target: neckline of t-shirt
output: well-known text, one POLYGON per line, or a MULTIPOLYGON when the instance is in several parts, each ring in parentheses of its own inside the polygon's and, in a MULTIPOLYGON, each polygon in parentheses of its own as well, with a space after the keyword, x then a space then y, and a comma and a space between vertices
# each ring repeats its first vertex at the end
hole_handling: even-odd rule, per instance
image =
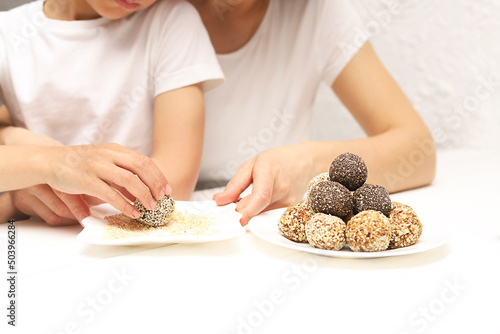
POLYGON ((263 32, 268 24, 270 19, 271 13, 274 9, 272 7, 276 1, 270 0, 268 2, 268 6, 264 15, 262 21, 254 34, 247 43, 238 49, 234 51, 229 53, 217 54, 217 58, 222 60, 237 57, 241 54, 245 53, 246 50, 252 47, 253 44, 257 43, 259 37, 263 32))
POLYGON ((78 20, 68 21, 52 19, 47 17, 44 12, 43 7, 44 0, 39 0, 34 3, 34 6, 36 6, 36 12, 42 15, 45 23, 40 25, 45 25, 48 27, 60 28, 69 29, 80 29, 91 28, 101 26, 113 20, 102 17, 96 19, 86 20, 78 20))

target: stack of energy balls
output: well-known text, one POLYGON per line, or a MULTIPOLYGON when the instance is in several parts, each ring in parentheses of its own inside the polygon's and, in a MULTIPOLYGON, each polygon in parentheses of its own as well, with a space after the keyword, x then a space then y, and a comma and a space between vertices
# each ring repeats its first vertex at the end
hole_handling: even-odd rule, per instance
POLYGON ((391 248, 407 247, 416 243, 422 234, 422 225, 414 210, 407 205, 396 202, 392 202, 386 189, 382 186, 366 183, 368 172, 365 162, 360 156, 350 153, 344 153, 334 158, 329 171, 318 175, 309 182, 304 203, 288 207, 279 220, 278 225, 280 234, 290 240, 297 242, 308 242, 312 247, 329 250, 340 250, 347 244, 352 251, 359 252, 370 252, 381 251, 391 248))

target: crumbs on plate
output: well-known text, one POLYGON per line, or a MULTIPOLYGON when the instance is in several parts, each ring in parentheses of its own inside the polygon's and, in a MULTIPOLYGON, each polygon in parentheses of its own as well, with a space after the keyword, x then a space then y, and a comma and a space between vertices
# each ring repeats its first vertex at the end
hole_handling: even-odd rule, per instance
POLYGON ((186 235, 212 235, 220 232, 215 228, 216 220, 212 215, 199 215, 183 212, 176 211, 171 214, 170 220, 166 225, 155 227, 149 226, 142 223, 136 219, 131 218, 123 214, 119 214, 103 217, 108 224, 104 227, 104 234, 103 239, 116 239, 150 235, 161 236, 186 235))

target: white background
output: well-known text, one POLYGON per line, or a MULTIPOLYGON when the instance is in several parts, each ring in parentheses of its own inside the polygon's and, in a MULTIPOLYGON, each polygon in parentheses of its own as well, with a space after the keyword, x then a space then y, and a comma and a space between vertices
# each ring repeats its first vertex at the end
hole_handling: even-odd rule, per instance
MULTIPOLYGON (((431 129, 438 148, 473 148, 498 146, 500 129, 500 70, 499 60, 500 48, 500 2, 492 0, 422 0, 418 1, 406 0, 354 0, 354 4, 365 21, 365 28, 363 32, 371 36, 371 41, 383 62, 399 83, 415 107, 431 129), (482 82, 489 79, 499 84, 489 92, 482 82)), ((362 136, 363 132, 351 116, 340 104, 333 94, 325 87, 319 91, 317 102, 316 125, 318 139, 346 139, 362 136)))

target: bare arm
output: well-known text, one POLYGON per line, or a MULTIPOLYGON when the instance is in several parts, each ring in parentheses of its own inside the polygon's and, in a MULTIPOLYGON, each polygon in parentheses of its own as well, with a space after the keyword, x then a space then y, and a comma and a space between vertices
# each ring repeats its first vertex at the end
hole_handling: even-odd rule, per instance
POLYGON ((328 170, 332 157, 347 151, 361 155, 367 164, 369 171, 368 182, 382 185, 387 188, 389 192, 395 192, 422 186, 430 184, 434 178, 436 157, 433 139, 427 127, 398 85, 379 60, 371 45, 367 43, 341 73, 332 86, 333 90, 359 123, 369 137, 361 139, 336 142, 312 142, 303 144, 311 151, 315 161, 316 173, 328 170))
POLYGON ((177 200, 189 200, 196 184, 200 168, 203 140, 205 115, 203 90, 201 84, 197 84, 167 92, 160 95, 155 99, 154 114, 153 148, 152 157, 155 162, 162 172, 166 175, 173 190, 172 195, 177 200))
POLYGON ((351 152, 362 156, 368 166, 369 172, 368 182, 379 184, 394 192, 426 185, 433 181, 435 170, 435 152, 434 143, 428 129, 399 87, 379 60, 370 44, 368 42, 345 68, 333 84, 332 88, 363 128, 369 137, 346 141, 315 141, 300 143, 296 145, 274 148, 263 152, 247 161, 241 167, 222 193, 213 196, 219 205, 237 201, 239 195, 253 182, 252 194, 238 202, 237 209, 243 216, 241 223, 246 224, 250 218, 264 210, 294 204, 301 200, 309 180, 315 175, 327 171, 333 158, 344 152, 351 152))

